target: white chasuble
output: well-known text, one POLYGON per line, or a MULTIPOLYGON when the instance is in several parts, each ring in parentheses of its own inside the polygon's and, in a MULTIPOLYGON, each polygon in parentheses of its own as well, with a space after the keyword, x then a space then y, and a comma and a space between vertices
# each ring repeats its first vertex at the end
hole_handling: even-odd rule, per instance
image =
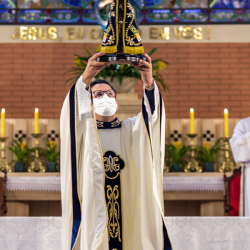
MULTIPOLYGON (((163 175, 165 144, 165 113, 162 99, 156 84, 153 91, 153 105, 145 93, 142 104, 142 111, 135 117, 122 122, 117 119, 109 123, 96 121, 92 106, 86 108, 87 112, 81 112, 81 103, 79 104, 78 88, 75 84, 71 89, 64 102, 61 114, 60 126, 61 132, 61 184, 62 206, 62 241, 63 250, 113 250, 171 250, 172 248, 164 221, 163 184, 163 175)), ((86 92, 84 98, 89 98, 86 92)))
POLYGON ((244 190, 241 198, 243 198, 244 202, 244 215, 248 217, 250 217, 250 117, 240 120, 234 129, 234 133, 230 141, 231 148, 233 153, 234 159, 236 163, 243 163, 245 166, 245 170, 242 172, 241 185, 243 188, 240 189, 244 190))

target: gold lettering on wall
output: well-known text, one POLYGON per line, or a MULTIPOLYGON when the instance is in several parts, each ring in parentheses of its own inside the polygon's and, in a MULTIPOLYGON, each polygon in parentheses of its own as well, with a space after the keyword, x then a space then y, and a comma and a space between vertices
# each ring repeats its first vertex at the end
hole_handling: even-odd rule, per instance
MULTIPOLYGON (((175 38, 178 40, 182 38, 189 40, 190 39, 200 40, 204 39, 204 33, 203 35, 204 30, 200 27, 192 28, 189 26, 184 27, 180 26, 181 27, 175 27, 169 28, 171 27, 157 28, 150 28, 149 34, 149 38, 151 39, 166 40, 170 40, 171 38, 171 29, 173 33, 175 38)), ((207 27, 207 39, 210 39, 210 29, 211 28, 207 27)))
POLYGON ((66 39, 69 40, 74 40, 75 39, 74 28, 66 28, 66 39))
POLYGON ((193 36, 193 29, 191 27, 187 26, 188 27, 184 27, 182 31, 182 36, 186 39, 191 39, 193 36))
POLYGON ((74 39, 82 40, 84 37, 84 28, 74 28, 70 27, 72 28, 66 28, 66 39, 69 40, 76 40, 74 39))
POLYGON ((82 40, 84 37, 84 28, 76 28, 76 37, 78 40, 82 40))
POLYGON ((11 36, 13 40, 14 38, 15 40, 19 38, 19 28, 16 28, 15 31, 15 33, 11 36))
POLYGON ((92 28, 91 27, 90 31, 89 35, 90 33, 90 38, 94 40, 97 39, 101 39, 102 37, 102 33, 103 35, 102 29, 92 28))
MULTIPOLYGON (((54 27, 45 27, 25 26, 21 26, 15 29, 14 34, 11 35, 12 39, 17 40, 17 39, 29 41, 42 40, 55 40, 60 43, 62 39, 64 37, 65 40, 83 40, 85 37, 85 28, 76 27, 60 28, 61 32, 64 31, 64 36, 62 37, 58 37, 58 28, 54 27)), ((210 40, 210 27, 204 27, 206 28, 199 27, 181 26, 177 27, 176 26, 172 27, 159 27, 161 28, 153 27, 149 27, 149 40, 163 40, 167 41, 172 40, 178 40, 182 39, 189 40, 194 39, 199 41, 205 39, 210 40)), ((103 33, 103 29, 94 27, 89 29, 87 35, 87 39, 95 40, 99 40, 101 41, 103 33)), ((142 33, 140 30, 140 34, 142 33)))
POLYGON ((165 29, 161 28, 159 30, 160 35, 159 33, 160 40, 161 39, 170 40, 170 28, 168 27, 163 28, 165 29))
POLYGON ((169 40, 170 38, 170 29, 169 27, 165 27, 163 28, 150 28, 150 33, 149 31, 150 37, 150 39, 156 39, 169 40))
POLYGON ((44 28, 39 28, 38 33, 40 39, 42 40, 46 40, 47 38, 48 33, 48 29, 47 28, 43 29, 44 28))
POLYGON ((193 29, 194 35, 194 39, 198 40, 202 40, 203 39, 202 28, 203 27, 197 27, 199 28, 195 28, 193 29))
POLYGON ((20 27, 15 29, 15 33, 12 35, 12 39, 17 39, 34 41, 38 39, 45 40, 48 38, 52 40, 54 40, 58 38, 57 32, 57 28, 55 27, 43 28, 39 28, 33 27, 35 26, 29 27, 22 26, 20 27))
POLYGON ((51 40, 56 40, 57 38, 57 28, 55 27, 50 27, 48 30, 48 34, 51 40))
POLYGON ((37 28, 35 27, 31 27, 31 29, 30 27, 28 31, 29 35, 28 33, 28 39, 31 40, 36 40, 37 38, 37 28))
POLYGON ((20 34, 20 39, 25 40, 29 39, 28 38, 28 28, 23 26, 19 28, 21 29, 19 30, 20 34))
POLYGON ((207 27, 207 39, 210 40, 210 27, 207 27))
POLYGON ((158 28, 150 28, 150 39, 158 39, 158 28))
POLYGON ((177 38, 175 39, 180 39, 182 33, 183 27, 182 26, 178 28, 175 27, 173 28, 175 37, 177 38))

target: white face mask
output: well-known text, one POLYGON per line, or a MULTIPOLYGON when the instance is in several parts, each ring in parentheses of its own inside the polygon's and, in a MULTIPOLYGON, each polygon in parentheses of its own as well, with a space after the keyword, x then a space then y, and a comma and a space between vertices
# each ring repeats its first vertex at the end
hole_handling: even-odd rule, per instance
POLYGON ((117 105, 116 100, 117 99, 108 97, 106 93, 105 93, 103 97, 99 98, 94 98, 93 100, 94 112, 98 114, 98 115, 105 116, 111 116, 115 114, 116 113, 117 105))

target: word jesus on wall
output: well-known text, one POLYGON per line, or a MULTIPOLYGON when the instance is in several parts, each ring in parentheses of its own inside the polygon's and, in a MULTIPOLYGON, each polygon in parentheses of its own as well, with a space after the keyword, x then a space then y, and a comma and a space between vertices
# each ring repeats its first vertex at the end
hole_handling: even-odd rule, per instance
MULTIPOLYGON (((101 28, 91 27, 93 28, 79 27, 46 27, 24 26, 16 27, 11 37, 15 40, 33 41, 42 40, 51 40, 55 41, 60 42, 64 40, 69 41, 86 40, 94 40, 98 41, 102 39, 103 31, 101 28)), ((143 30, 140 30, 140 34, 146 41, 167 40, 177 40, 183 39, 188 40, 192 39, 197 40, 201 40, 210 39, 210 27, 200 27, 180 26, 178 27, 158 27, 160 28, 152 27, 142 27, 143 30)))

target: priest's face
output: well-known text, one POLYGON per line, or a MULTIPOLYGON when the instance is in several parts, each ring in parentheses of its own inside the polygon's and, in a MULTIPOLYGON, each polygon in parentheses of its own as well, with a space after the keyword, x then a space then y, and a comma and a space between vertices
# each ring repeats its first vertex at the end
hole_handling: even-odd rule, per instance
POLYGON ((110 86, 104 83, 100 83, 95 85, 91 88, 92 96, 93 103, 96 115, 96 119, 100 121, 111 121, 115 119, 116 117, 115 113, 118 109, 118 104, 116 100, 116 96, 115 93, 110 86))
POLYGON ((116 100, 116 96, 115 93, 110 86, 104 83, 99 83, 101 84, 95 84, 91 89, 92 95, 92 99, 97 98, 102 98, 104 94, 108 94, 106 95, 111 98, 115 98, 116 100))

